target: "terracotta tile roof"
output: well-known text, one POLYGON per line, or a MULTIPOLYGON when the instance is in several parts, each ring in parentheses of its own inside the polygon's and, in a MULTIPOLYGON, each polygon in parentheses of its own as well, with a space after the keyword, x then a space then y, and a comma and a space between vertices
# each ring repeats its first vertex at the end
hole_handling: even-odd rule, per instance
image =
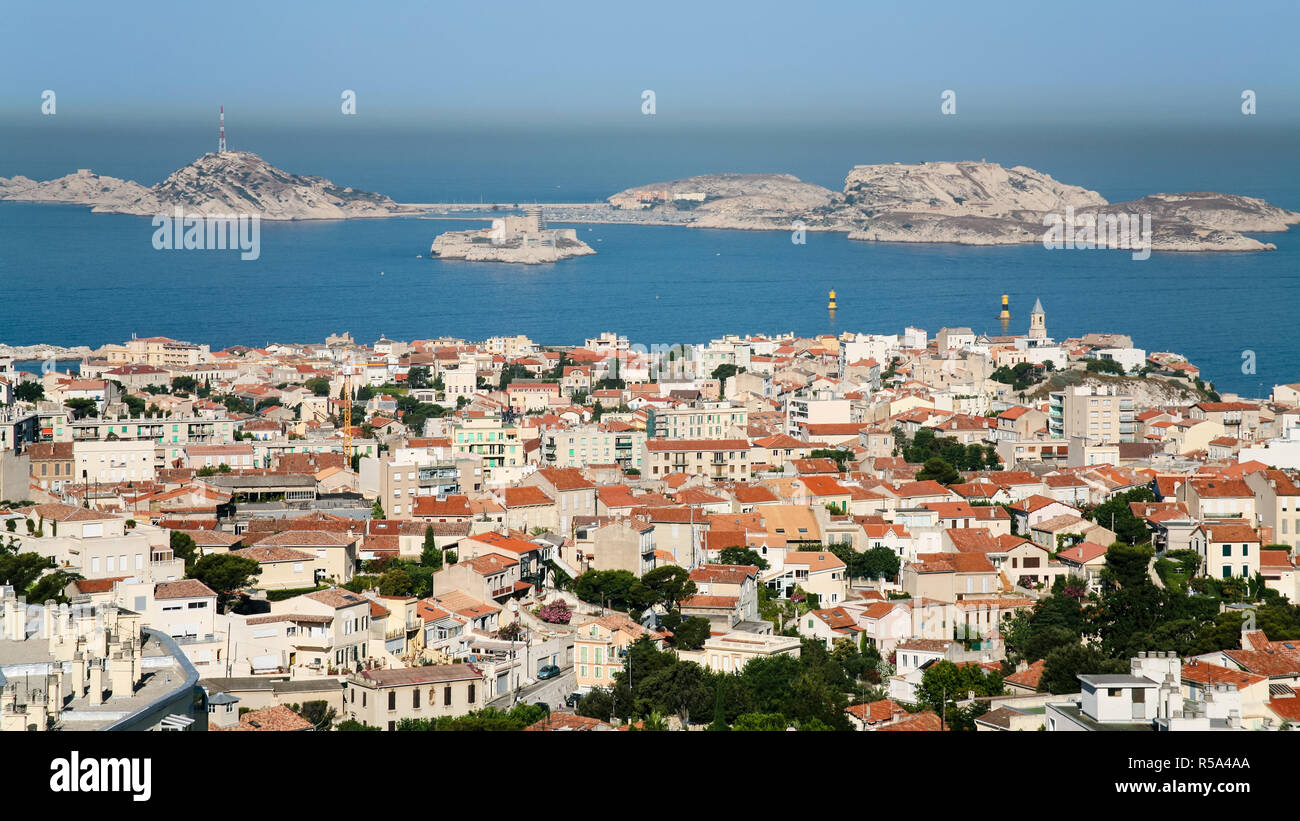
POLYGON ((891 492, 901 498, 913 498, 925 496, 946 496, 950 495, 949 489, 943 485, 933 480, 924 480, 902 484, 891 492))
POLYGON ((267 624, 281 622, 292 622, 296 624, 330 624, 333 620, 332 616, 309 614, 282 613, 248 618, 245 624, 252 625, 267 624))
POLYGON ((482 673, 471 664, 459 663, 446 665, 436 665, 408 668, 369 670, 362 671, 359 676, 366 681, 371 682, 380 687, 391 686, 418 685, 456 681, 482 679, 482 673))
POLYGON ((897 601, 882 601, 871 604, 863 610, 861 618, 874 620, 882 618, 890 614, 899 606, 905 606, 905 603, 897 601))
POLYGON ((679 603, 682 607, 701 608, 736 608, 740 597, 735 596, 710 595, 697 594, 679 603))
POLYGON ((112 591, 115 583, 131 577, 122 576, 124 577, 114 577, 95 579, 80 579, 76 580, 72 583, 77 591, 82 594, 90 594, 107 592, 112 591))
POLYGON ((1093 561, 1106 555, 1108 548, 1099 544, 1085 541, 1058 553, 1058 557, 1063 560, 1082 565, 1093 561))
POLYGON ((571 713, 554 712, 549 714, 544 718, 524 729, 524 731, 588 731, 613 730, 613 726, 598 719, 581 716, 571 713))
POLYGON ((1043 521, 1031 527, 1031 529, 1043 532, 1055 532, 1065 528, 1080 527, 1087 529, 1093 528, 1095 524, 1078 516, 1068 514, 1062 514, 1043 521))
POLYGON ((1267 703, 1268 708, 1281 720, 1300 725, 1300 697, 1271 698, 1267 703))
POLYGON ((1183 680, 1205 685, 1210 684, 1233 684, 1238 690, 1267 680, 1266 676, 1236 670, 1195 659, 1183 664, 1181 674, 1183 680))
POLYGON ((869 724, 875 724, 890 720, 900 715, 906 715, 906 711, 892 699, 885 699, 864 704, 859 704, 848 707, 846 711, 869 724))
POLYGON ((56 503, 36 505, 32 510, 39 518, 61 522, 78 521, 102 521, 119 517, 107 515, 102 512, 95 512, 78 506, 56 503))
POLYGON ((482 575, 492 575, 519 564, 517 559, 496 554, 488 554, 483 556, 460 560, 459 564, 468 567, 476 573, 482 575))
POLYGON ((541 468, 536 474, 544 478, 560 491, 564 491, 591 488, 595 487, 594 483, 584 477, 578 468, 541 468))
POLYGON ((275 546, 294 547, 340 547, 353 543, 356 539, 327 531, 319 530, 298 530, 278 533, 258 541, 258 546, 267 547, 275 546))
POLYGON ((878 732, 894 731, 901 732, 924 731, 939 731, 943 729, 940 716, 930 711, 915 714, 909 718, 878 728, 878 732))
POLYGON ((1025 670, 1014 673, 1005 677, 1006 682, 1037 690, 1045 667, 1045 660, 1040 659, 1029 665, 1025 670))
POLYGON ((1056 499, 1038 494, 1032 494, 1019 501, 1011 503, 1011 507, 1016 510, 1031 513, 1053 504, 1065 504, 1056 499))
POLYGON ((950 528, 945 530, 945 533, 952 542, 957 551, 961 553, 976 553, 983 554, 1001 552, 1001 545, 991 534, 987 528, 950 528))
POLYGON ((555 501, 540 488, 535 486, 507 487, 503 493, 506 508, 515 508, 529 506, 552 505, 555 501))
POLYGON ((1294 568, 1289 551, 1278 549, 1267 549, 1260 552, 1260 563, 1261 569, 1266 568, 1285 569, 1294 568))
POLYGON ((926 652, 946 653, 953 642, 948 640, 934 639, 912 638, 898 644, 896 649, 907 650, 912 650, 926 652))
POLYGON ((1201 526, 1207 533, 1211 542, 1260 542, 1260 538, 1254 529, 1246 525, 1238 524, 1206 524, 1201 526))
POLYGON ((703 582, 727 584, 742 584, 746 578, 756 578, 759 570, 758 566, 748 565, 704 564, 689 570, 689 579, 696 582, 703 582))
POLYGON ((186 579, 177 581, 156 583, 154 590, 154 599, 164 599, 202 597, 215 597, 216 593, 201 581, 194 579, 186 579))
POLYGON ((917 572, 924 573, 952 572, 957 573, 990 573, 995 570, 986 555, 982 553, 917 553, 917 560, 909 565, 917 572))
POLYGON ((486 532, 469 537, 468 540, 478 542, 507 550, 517 554, 528 553, 542 549, 538 544, 522 539, 493 532, 486 532))
POLYGON ((1225 650, 1221 652, 1245 670, 1258 675, 1272 677, 1281 677, 1300 676, 1300 653, 1281 653, 1262 650, 1225 650))
POLYGON ((807 565, 810 572, 817 572, 827 570, 841 570, 845 568, 845 563, 832 553, 828 551, 800 551, 787 555, 785 559, 785 565, 807 565))
POLYGON ((326 590, 304 594, 308 598, 336 609, 348 607, 367 602, 368 600, 349 591, 338 588, 331 588, 326 590))
POLYGON ((1244 480, 1234 479, 1212 478, 1208 479, 1193 479, 1189 482, 1201 498, 1236 498, 1253 497, 1253 492, 1244 480))
POLYGON ((251 711, 239 717, 239 723, 226 727, 210 727, 215 731, 306 731, 314 728, 312 723, 282 704, 263 709, 251 711))
POLYGON ((770 489, 760 485, 750 485, 738 484, 733 488, 732 493, 736 500, 742 503, 749 503, 754 504, 768 502, 779 502, 778 497, 774 495, 770 489))
POLYGON ((842 607, 836 607, 809 611, 809 615, 816 617, 833 630, 841 632, 848 631, 859 631, 860 629, 854 616, 842 607))
POLYGON ((468 495, 449 495, 443 501, 431 496, 416 497, 413 510, 414 516, 443 517, 469 517, 473 515, 470 508, 468 495))
POLYGON ((298 562, 314 560, 316 555, 293 549, 276 546, 264 546, 259 544, 249 547, 231 551, 230 554, 262 563, 289 562, 298 562))

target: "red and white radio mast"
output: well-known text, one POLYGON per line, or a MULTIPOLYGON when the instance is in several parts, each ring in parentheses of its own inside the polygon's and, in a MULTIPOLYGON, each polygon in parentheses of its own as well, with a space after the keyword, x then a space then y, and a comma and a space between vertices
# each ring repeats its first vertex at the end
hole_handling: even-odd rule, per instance
POLYGON ((225 153, 227 149, 226 146, 226 139, 224 123, 224 105, 222 105, 220 112, 220 123, 219 134, 218 153, 225 153))

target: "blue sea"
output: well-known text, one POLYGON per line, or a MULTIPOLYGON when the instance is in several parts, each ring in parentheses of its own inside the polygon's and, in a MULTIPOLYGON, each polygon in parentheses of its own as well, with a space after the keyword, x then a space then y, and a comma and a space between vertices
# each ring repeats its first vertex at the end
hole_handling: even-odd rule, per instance
MULTIPOLYGON (((1300 230, 1259 236, 1279 250, 1246 254, 1161 254, 1137 263, 1126 252, 868 243, 816 232, 796 246, 787 232, 750 232, 611 225, 576 226, 598 255, 544 266, 516 266, 427 259, 429 244, 440 231, 482 227, 483 223, 413 219, 261 224, 261 258, 243 262, 236 251, 160 251, 153 248, 150 218, 96 214, 77 206, 0 203, 0 342, 97 345, 138 335, 164 335, 219 346, 319 340, 346 330, 362 341, 523 333, 545 344, 580 343, 586 336, 613 329, 644 345, 701 342, 725 333, 899 332, 908 324, 935 332, 947 324, 997 334, 1000 294, 1011 297, 1011 332, 1024 332, 1034 299, 1044 303, 1049 334, 1059 339, 1095 330, 1130 334, 1138 347, 1185 353, 1220 391, 1265 396, 1272 384, 1300 381, 1295 315, 1300 303, 1300 230), (836 290, 840 307, 833 317, 826 311, 827 291, 836 290), (1243 372, 1245 352, 1253 352, 1255 373, 1243 372)), ((255 151, 280 168, 416 202, 593 201, 633 185, 709 172, 786 172, 837 190, 853 164, 976 158, 1037 168, 1062 181, 1098 190, 1113 203, 1161 191, 1215 190, 1254 196, 1300 211, 1300 168, 1293 134, 1263 130, 1062 134, 972 128, 950 133, 786 128, 778 130, 584 133, 542 132, 339 133, 315 135, 269 129, 245 135, 231 147, 255 151)), ((199 131, 69 134, 0 129, 0 175, 49 179, 82 167, 151 185, 210 148, 199 131)))

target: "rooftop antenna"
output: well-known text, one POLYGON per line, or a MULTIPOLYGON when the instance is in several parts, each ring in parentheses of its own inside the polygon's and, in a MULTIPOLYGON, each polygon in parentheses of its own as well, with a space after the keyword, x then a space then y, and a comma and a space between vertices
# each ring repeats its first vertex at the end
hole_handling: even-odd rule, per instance
POLYGON ((224 106, 222 105, 220 109, 219 130, 219 134, 218 153, 224 153, 227 151, 224 121, 224 106))

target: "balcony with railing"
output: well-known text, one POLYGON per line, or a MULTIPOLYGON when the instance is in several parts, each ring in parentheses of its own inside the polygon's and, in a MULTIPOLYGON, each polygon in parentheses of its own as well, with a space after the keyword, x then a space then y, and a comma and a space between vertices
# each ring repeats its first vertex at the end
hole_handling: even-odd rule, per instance
POLYGON ((171 637, 178 645, 182 646, 204 644, 219 642, 225 640, 226 633, 210 633, 208 634, 173 636, 171 637))

